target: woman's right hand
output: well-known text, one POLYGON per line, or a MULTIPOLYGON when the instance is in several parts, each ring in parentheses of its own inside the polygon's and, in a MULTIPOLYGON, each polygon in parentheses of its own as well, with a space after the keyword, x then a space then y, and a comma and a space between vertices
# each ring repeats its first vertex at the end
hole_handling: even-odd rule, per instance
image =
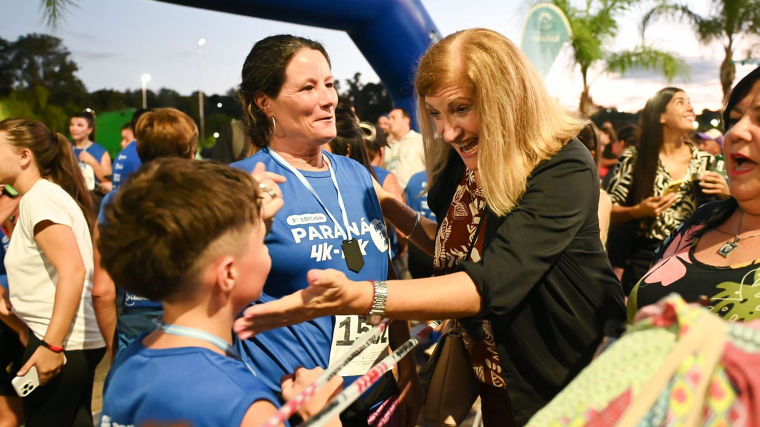
POLYGON ((246 309, 241 317, 234 322, 233 330, 238 334, 239 339, 244 340, 256 335, 278 327, 287 326, 308 321, 323 316, 343 314, 347 315, 367 313, 372 305, 373 287, 368 281, 360 282, 351 281, 342 272, 331 269, 325 270, 310 270, 307 275, 308 287, 273 301, 261 304, 256 304, 246 309))
MULTIPOLYGON (((298 412, 299 416, 305 420, 307 420, 321 411, 329 401, 342 391, 343 387, 343 377, 336 375, 329 380, 326 385, 318 389, 315 394, 308 399, 304 404, 299 407, 298 412)), ((282 395, 286 402, 290 400, 316 380, 324 371, 320 366, 313 369, 307 369, 302 367, 298 367, 293 374, 284 375, 281 379, 281 385, 282 395)))
POLYGON ((650 196, 637 205, 638 217, 659 217, 663 211, 672 206, 676 199, 676 193, 671 193, 664 196, 650 196))

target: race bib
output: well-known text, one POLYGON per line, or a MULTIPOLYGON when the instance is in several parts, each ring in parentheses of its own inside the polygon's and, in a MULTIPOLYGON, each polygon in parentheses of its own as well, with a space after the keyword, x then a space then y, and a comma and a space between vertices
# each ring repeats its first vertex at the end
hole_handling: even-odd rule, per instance
POLYGON ((86 183, 87 189, 91 191, 95 189, 95 176, 94 169, 88 164, 83 162, 79 162, 79 165, 86 183))
MULTIPOLYGON (((366 324, 357 315, 337 315, 336 320, 330 354, 329 366, 348 353, 350 348, 360 336, 370 330, 372 326, 366 324)), ((388 327, 386 327, 380 336, 373 340, 371 345, 355 358, 337 374, 344 376, 358 376, 366 374, 380 359, 387 355, 388 341, 388 327)))

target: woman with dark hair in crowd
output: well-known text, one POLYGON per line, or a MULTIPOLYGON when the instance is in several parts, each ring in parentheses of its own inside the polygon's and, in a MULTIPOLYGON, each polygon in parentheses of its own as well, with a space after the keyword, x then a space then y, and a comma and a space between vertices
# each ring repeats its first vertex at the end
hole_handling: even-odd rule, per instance
POLYGON ((89 109, 73 115, 70 120, 69 130, 73 141, 73 154, 78 160, 88 189, 92 192, 91 197, 94 204, 95 212, 99 211, 100 203, 104 195, 112 189, 112 167, 110 155, 104 147, 94 142, 95 136, 95 114, 89 109))
POLYGON ((547 94, 543 81, 517 46, 500 34, 486 29, 471 29, 452 34, 431 47, 420 61, 415 86, 430 183, 429 204, 440 224, 427 220, 376 186, 386 218, 409 235, 410 241, 434 256, 435 277, 402 281, 359 281, 334 270, 309 272, 309 287, 269 303, 248 308, 235 327, 242 339, 278 326, 334 313, 370 314, 373 318, 424 319, 456 318, 460 332, 465 334, 470 363, 477 377, 485 426, 523 425, 588 363, 602 338, 606 321, 625 319, 622 291, 608 263, 600 238, 597 213, 600 180, 593 160, 587 149, 574 138, 586 123, 547 94))
POLYGON ((757 68, 738 83, 731 92, 723 113, 726 130, 723 147, 729 180, 730 198, 705 204, 668 238, 657 252, 653 266, 632 291, 628 303, 629 321, 639 308, 655 302, 673 292, 679 293, 686 301, 708 300, 712 311, 730 321, 750 321, 760 317, 760 312, 756 309, 760 302, 759 293, 747 291, 757 283, 760 248, 760 189, 760 87, 760 68, 757 68))
POLYGON ((622 282, 624 291, 627 295, 650 267, 653 251, 681 224, 692 215, 697 206, 695 191, 692 184, 692 175, 703 173, 699 184, 705 194, 723 197, 728 195, 728 185, 720 174, 705 171, 712 158, 708 153, 701 152, 684 137, 692 130, 695 116, 688 95, 681 89, 670 87, 661 90, 648 100, 642 113, 640 123, 641 132, 638 147, 629 147, 623 153, 607 190, 612 199, 612 223, 627 222, 628 232, 609 237, 608 248, 620 256, 610 256, 614 266, 624 268, 622 282))
MULTIPOLYGON (((258 303, 272 301, 308 286, 305 275, 312 268, 334 268, 357 280, 385 280, 389 271, 388 241, 383 218, 370 174, 364 166, 347 158, 324 151, 323 146, 336 137, 336 108, 338 101, 328 55, 321 44, 308 39, 287 35, 277 35, 258 41, 251 50, 243 66, 240 90, 248 136, 258 150, 253 156, 232 165, 252 172, 257 163, 263 163, 268 171, 285 176, 287 181, 279 185, 285 205, 274 219, 266 240, 272 260, 272 269, 258 303)), ((238 343, 240 351, 272 389, 279 390, 279 378, 300 366, 308 368, 326 367, 346 352, 365 326, 363 320, 354 316, 326 316, 243 340, 238 343)), ((391 374, 342 414, 343 425, 384 425, 394 421, 406 426, 415 426, 421 392, 417 379, 415 361, 409 358, 400 365, 398 387, 391 374)), ((387 354, 387 345, 398 346, 410 336, 407 322, 393 322, 389 334, 364 351, 371 359, 387 354)), ((340 372, 347 385, 371 368, 373 360, 355 360, 340 372)))
POLYGON ((15 323, 19 319, 29 328, 20 330, 20 338, 25 347, 22 366, 17 373, 19 377, 36 370, 41 386, 23 399, 25 426, 93 426, 91 403, 95 368, 105 353, 105 344, 98 328, 93 309, 91 293, 93 270, 93 254, 91 232, 94 222, 90 197, 68 140, 63 135, 52 132, 42 123, 20 119, 8 119, 0 122, 0 183, 12 185, 21 196, 19 221, 14 231, 5 260, 7 269, 12 312, 3 312, 3 317, 15 323))

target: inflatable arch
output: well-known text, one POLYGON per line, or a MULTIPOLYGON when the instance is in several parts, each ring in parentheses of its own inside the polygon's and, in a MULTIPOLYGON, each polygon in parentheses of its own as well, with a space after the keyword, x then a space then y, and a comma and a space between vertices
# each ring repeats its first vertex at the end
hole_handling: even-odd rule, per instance
POLYGON ((412 82, 415 64, 430 44, 440 39, 440 34, 420 0, 160 0, 169 3, 241 15, 345 31, 364 55, 389 91, 396 106, 411 112, 415 111, 412 82))

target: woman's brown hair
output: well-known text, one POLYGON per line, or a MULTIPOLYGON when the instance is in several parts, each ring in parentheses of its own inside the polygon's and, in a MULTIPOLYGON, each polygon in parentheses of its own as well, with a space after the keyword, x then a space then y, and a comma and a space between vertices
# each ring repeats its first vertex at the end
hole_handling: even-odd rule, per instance
POLYGON ((246 58, 242 71, 242 81, 239 87, 239 91, 243 109, 243 116, 247 134, 254 148, 248 150, 249 154, 267 145, 271 136, 272 130, 271 122, 260 108, 254 103, 254 97, 261 92, 272 98, 277 97, 286 79, 286 70, 290 62, 297 53, 303 49, 308 49, 320 51, 330 65, 329 56, 321 44, 310 39, 289 35, 276 35, 262 39, 255 44, 246 58))
POLYGON ((0 121, 0 132, 5 132, 11 145, 19 150, 29 149, 32 153, 41 176, 59 185, 75 200, 82 211, 91 231, 93 227, 95 216, 92 205, 92 201, 83 176, 69 142, 62 134, 53 132, 41 122, 26 119, 11 118, 0 121))

